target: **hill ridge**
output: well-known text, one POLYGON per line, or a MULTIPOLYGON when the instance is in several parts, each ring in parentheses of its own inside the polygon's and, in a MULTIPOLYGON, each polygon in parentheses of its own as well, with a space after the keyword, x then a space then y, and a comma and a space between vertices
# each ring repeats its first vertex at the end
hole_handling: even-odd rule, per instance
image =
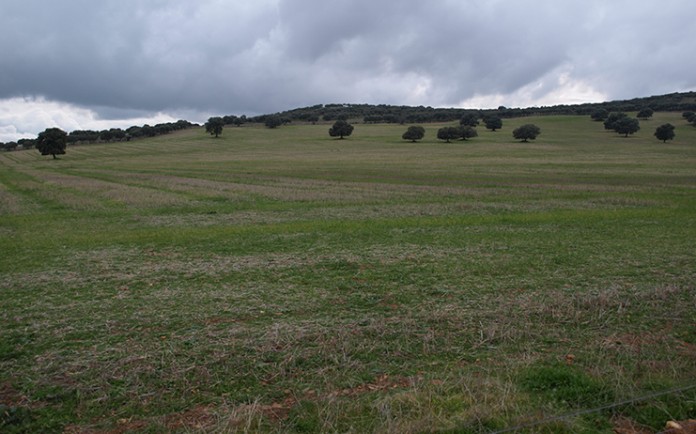
MULTIPOLYGON (((406 123, 427 122, 446 122, 460 119, 465 113, 475 112, 482 116, 495 115, 505 118, 538 115, 589 115, 595 110, 603 108, 609 111, 626 112, 636 111, 648 107, 655 111, 696 111, 696 91, 689 91, 635 98, 594 103, 572 104, 565 104, 549 106, 538 106, 522 108, 510 108, 502 106, 495 109, 459 108, 436 108, 429 106, 417 106, 359 103, 341 103, 319 104, 246 118, 250 122, 264 122, 269 116, 278 116, 287 121, 302 121, 315 122, 320 120, 329 121, 342 118, 347 119, 361 119, 366 122, 406 123)), ((236 116, 225 116, 230 122, 237 118, 236 116)))

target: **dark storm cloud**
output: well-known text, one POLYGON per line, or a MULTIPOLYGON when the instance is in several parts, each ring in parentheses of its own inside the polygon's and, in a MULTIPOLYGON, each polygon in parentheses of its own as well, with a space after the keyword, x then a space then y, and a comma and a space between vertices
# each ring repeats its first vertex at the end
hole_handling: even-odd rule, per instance
POLYGON ((180 113, 267 113, 316 103, 357 102, 455 106, 464 104, 519 105, 607 98, 624 98, 696 88, 693 19, 696 3, 685 0, 664 0, 658 4, 625 1, 471 0, 402 1, 354 0, 198 0, 91 0, 4 0, 0 5, 0 98, 43 98, 93 109, 103 117, 129 111, 180 113))
POLYGON ((241 18, 236 16, 238 10, 220 2, 146 1, 107 1, 101 2, 69 1, 59 2, 22 0, 18 3, 12 0, 0 6, 2 26, 3 79, 0 83, 0 97, 23 95, 38 95, 79 104, 111 106, 152 110, 181 107, 216 106, 214 101, 221 91, 227 93, 236 86, 233 71, 221 75, 219 68, 226 60, 254 47, 255 40, 272 26, 261 14, 268 10, 248 10, 241 18))

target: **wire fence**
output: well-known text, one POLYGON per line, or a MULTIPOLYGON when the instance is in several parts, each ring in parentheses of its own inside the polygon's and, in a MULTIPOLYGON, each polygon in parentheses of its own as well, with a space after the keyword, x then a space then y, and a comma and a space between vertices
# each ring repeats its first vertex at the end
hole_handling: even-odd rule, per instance
POLYGON ((616 402, 593 408, 580 410, 525 423, 492 432, 491 434, 497 434, 515 432, 522 430, 531 428, 549 423, 573 418, 603 411, 659 397, 671 394, 679 393, 696 388, 696 383, 691 385, 660 391, 634 398, 616 402))

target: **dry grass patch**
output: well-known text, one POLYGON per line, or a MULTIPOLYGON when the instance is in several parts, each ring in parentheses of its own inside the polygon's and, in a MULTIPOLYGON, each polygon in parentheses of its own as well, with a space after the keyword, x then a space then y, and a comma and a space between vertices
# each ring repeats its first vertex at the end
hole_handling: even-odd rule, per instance
POLYGON ((187 203, 187 199, 178 195, 154 189, 133 186, 83 177, 52 172, 24 171, 28 174, 45 183, 44 188, 50 189, 54 186, 75 191, 88 197, 98 197, 102 200, 137 208, 144 208, 180 205, 187 203))
POLYGON ((6 215, 27 214, 35 211, 39 208, 36 203, 26 197, 19 194, 8 191, 4 185, 0 183, 0 215, 6 215))
POLYGON ((31 178, 20 178, 14 181, 16 190, 26 197, 30 197, 32 201, 37 204, 37 210, 42 209, 38 204, 52 206, 56 204, 71 209, 84 211, 93 210, 103 210, 105 207, 104 203, 86 194, 75 191, 53 184, 42 182, 37 178, 32 175, 32 171, 23 171, 24 174, 31 176, 31 178))

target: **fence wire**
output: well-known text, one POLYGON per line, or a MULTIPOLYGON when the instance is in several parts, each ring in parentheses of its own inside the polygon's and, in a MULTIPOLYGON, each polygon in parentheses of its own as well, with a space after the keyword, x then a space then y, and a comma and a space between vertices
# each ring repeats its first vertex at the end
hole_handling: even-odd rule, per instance
POLYGON ((497 434, 513 432, 534 427, 552 422, 573 418, 602 411, 635 403, 666 395, 679 393, 696 388, 696 384, 679 387, 671 389, 660 391, 634 398, 608 404, 598 407, 580 410, 546 418, 531 422, 525 423, 499 430, 491 432, 491 434, 497 434))

